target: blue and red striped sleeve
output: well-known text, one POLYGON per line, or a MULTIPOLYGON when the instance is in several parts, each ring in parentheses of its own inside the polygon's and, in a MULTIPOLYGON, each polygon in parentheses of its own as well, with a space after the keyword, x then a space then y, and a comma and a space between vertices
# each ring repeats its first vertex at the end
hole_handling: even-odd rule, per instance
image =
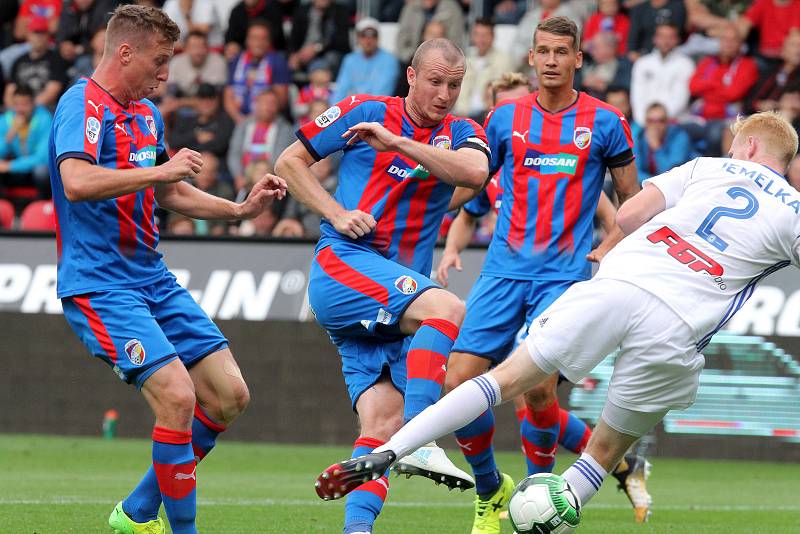
POLYGON ((87 84, 82 87, 77 86, 67 92, 60 100, 53 122, 53 134, 56 156, 56 168, 64 159, 73 158, 83 159, 96 165, 104 138, 104 126, 105 106, 101 102, 99 97, 93 98, 89 90, 91 86, 87 84))
POLYGON ((347 140, 341 137, 350 127, 360 123, 373 121, 383 123, 386 107, 385 103, 378 100, 366 100, 370 97, 363 95, 352 95, 332 106, 313 120, 307 123, 297 130, 296 135, 310 153, 316 160, 320 160, 335 152, 344 149, 347 145, 347 140))
POLYGON ((454 121, 451 126, 452 138, 452 149, 457 150, 464 148, 470 148, 482 151, 486 154, 487 158, 491 159, 491 151, 488 145, 487 137, 484 129, 473 120, 466 118, 459 118, 454 121))
POLYGON ((633 145, 634 147, 630 126, 622 113, 610 106, 597 109, 597 119, 604 132, 607 141, 604 145, 604 149, 602 154, 605 165, 610 168, 616 168, 624 166, 630 163, 634 160, 633 145))
POLYGON ((490 111, 485 120, 484 125, 489 147, 491 153, 490 164, 490 176, 494 175, 502 167, 505 156, 507 132, 508 130, 507 125, 512 122, 508 115, 509 110, 514 108, 508 105, 499 105, 490 111))

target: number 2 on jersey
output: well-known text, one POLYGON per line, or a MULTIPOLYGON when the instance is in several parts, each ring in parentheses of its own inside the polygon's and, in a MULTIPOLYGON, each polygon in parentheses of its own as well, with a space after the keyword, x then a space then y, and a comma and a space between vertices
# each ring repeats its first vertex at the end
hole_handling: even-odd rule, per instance
POLYGON ((754 216, 760 207, 756 197, 752 193, 741 187, 732 187, 726 192, 732 199, 743 198, 747 199, 747 205, 742 208, 734 208, 722 206, 716 207, 710 211, 695 233, 720 251, 724 251, 728 247, 728 243, 712 231, 713 226, 723 217, 728 217, 736 219, 748 219, 754 216))

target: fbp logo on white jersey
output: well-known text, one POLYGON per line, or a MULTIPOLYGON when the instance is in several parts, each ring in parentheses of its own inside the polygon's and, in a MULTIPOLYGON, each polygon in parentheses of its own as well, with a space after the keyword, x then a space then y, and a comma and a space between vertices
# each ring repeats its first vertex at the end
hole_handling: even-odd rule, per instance
POLYGON ((154 166, 156 158, 156 151, 154 146, 150 145, 129 154, 129 162, 137 163, 141 166, 154 166))

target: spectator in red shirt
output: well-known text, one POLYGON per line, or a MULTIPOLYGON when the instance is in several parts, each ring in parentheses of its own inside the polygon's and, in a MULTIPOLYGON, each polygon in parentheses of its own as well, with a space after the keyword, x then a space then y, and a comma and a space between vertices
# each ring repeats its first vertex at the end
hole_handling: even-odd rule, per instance
POLYGON ((755 0, 744 14, 737 21, 737 25, 742 37, 746 37, 752 28, 756 28, 759 32, 759 40, 758 53, 766 59, 779 60, 783 42, 786 36, 790 31, 800 29, 800 3, 796 0, 755 0))
POLYGON ((63 5, 63 0, 22 0, 14 27, 14 36, 17 41, 21 41, 25 39, 29 23, 32 18, 41 18, 47 21, 49 33, 54 36, 58 27, 58 23, 63 5))
POLYGON ((630 21, 627 16, 619 11, 620 8, 618 0, 597 0, 598 11, 589 18, 585 26, 583 38, 583 49, 585 49, 595 35, 601 32, 613 32, 617 38, 617 46, 616 55, 621 56, 627 52, 627 44, 630 27, 630 21))
POLYGON ((748 113, 777 110, 779 101, 786 88, 800 85, 800 32, 791 32, 784 40, 781 57, 782 63, 763 73, 746 103, 748 113))
POLYGON ((697 147, 709 155, 718 156, 723 153, 723 136, 729 119, 735 118, 742 110, 742 100, 758 79, 758 68, 754 59, 741 54, 742 38, 734 25, 729 25, 722 32, 720 38, 720 52, 715 56, 708 56, 699 63, 689 83, 690 94, 695 100, 690 109, 697 122, 687 126, 687 130, 695 141, 705 142, 697 147))

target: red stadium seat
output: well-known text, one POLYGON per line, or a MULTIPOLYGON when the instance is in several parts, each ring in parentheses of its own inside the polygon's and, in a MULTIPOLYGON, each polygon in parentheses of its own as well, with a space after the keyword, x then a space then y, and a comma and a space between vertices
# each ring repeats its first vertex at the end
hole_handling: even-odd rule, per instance
POLYGON ((55 231, 56 226, 54 208, 53 202, 49 200, 39 200, 31 203, 22 212, 20 223, 20 229, 30 231, 55 231))
POLYGON ((12 227, 14 222, 15 212, 13 204, 8 200, 4 199, 0 199, 0 228, 4 229, 8 229, 12 227))

